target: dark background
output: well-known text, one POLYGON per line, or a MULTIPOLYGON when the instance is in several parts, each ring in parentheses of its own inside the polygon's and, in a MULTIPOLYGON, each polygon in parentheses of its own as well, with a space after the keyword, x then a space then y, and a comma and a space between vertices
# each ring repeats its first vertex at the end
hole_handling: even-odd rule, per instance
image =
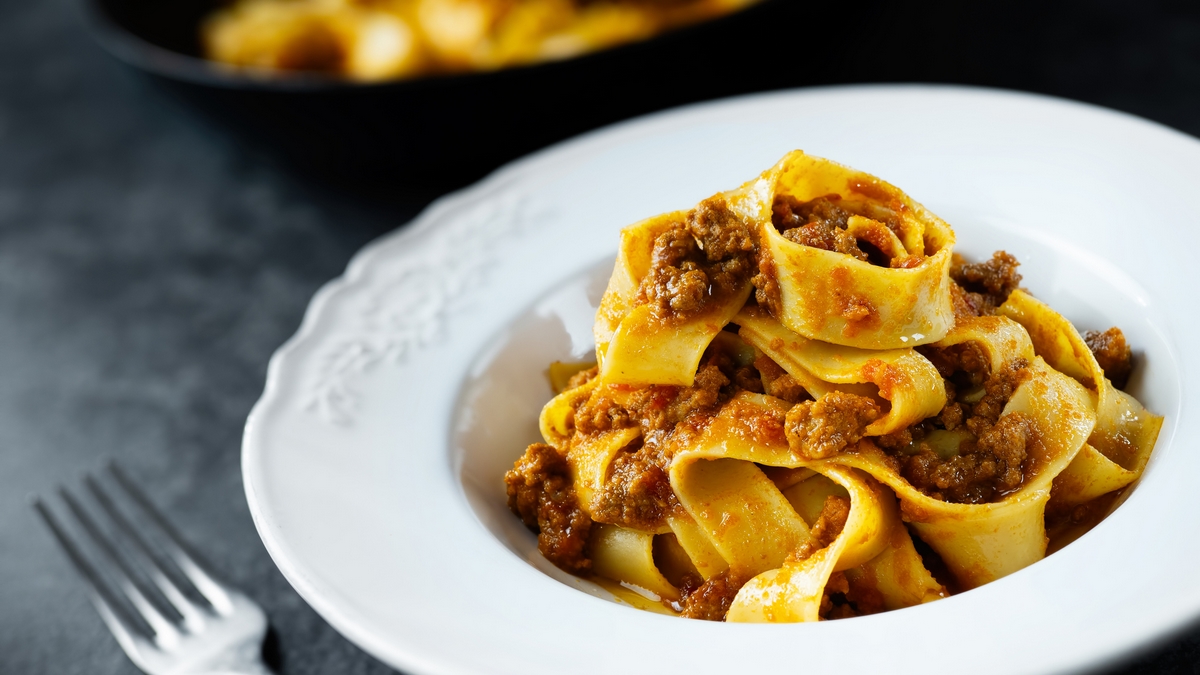
MULTIPOLYGON (((270 650, 280 673, 390 673, 334 632, 288 587, 259 542, 243 496, 239 466, 241 425, 261 390, 270 353, 295 330, 312 292, 338 273, 361 245, 409 220, 446 186, 434 188, 397 180, 367 192, 295 172, 264 147, 248 145, 105 54, 90 38, 72 0, 0 0, 0 673, 136 673, 86 601, 82 587, 28 506, 30 499, 116 458, 230 580, 264 606, 277 633, 270 650)), ((794 21, 770 27, 770 39, 792 41, 794 58, 768 63, 745 86, 760 88, 848 82, 901 81, 955 82, 1024 89, 1082 100, 1142 115, 1192 134, 1200 134, 1200 3, 1089 2, 1033 4, 924 3, 920 5, 862 2, 809 10, 797 0, 794 21)), ((1200 673, 1200 633, 1194 629, 1121 666, 1121 672, 1200 673)), ((716 82, 711 91, 696 90, 697 99, 729 90, 716 82)))

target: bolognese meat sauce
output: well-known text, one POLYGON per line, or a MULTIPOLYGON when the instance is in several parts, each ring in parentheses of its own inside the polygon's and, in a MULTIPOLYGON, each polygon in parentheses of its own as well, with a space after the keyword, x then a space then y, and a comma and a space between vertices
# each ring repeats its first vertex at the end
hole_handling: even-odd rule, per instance
POLYGON ((713 621, 724 621, 727 613, 737 593, 748 580, 744 575, 740 575, 730 569, 717 574, 704 581, 697 575, 690 575, 685 578, 680 589, 682 610, 681 617, 713 621))
POLYGON ((877 403, 871 398, 834 390, 815 401, 799 403, 791 408, 786 417, 786 433, 792 451, 805 460, 815 460, 832 456, 861 440, 867 426, 878 418, 881 412, 877 403))
POLYGON ((1015 257, 1004 251, 996 251, 990 260, 979 263, 968 263, 965 258, 956 253, 952 257, 950 277, 957 289, 954 300, 957 315, 962 308, 964 314, 976 316, 994 314, 996 309, 1005 302, 1012 291, 1017 289, 1022 278, 1017 269, 1020 264, 1015 257))
POLYGON ((918 348, 943 374, 948 403, 938 415, 905 429, 876 438, 877 445, 891 455, 900 473, 913 487, 934 498, 953 503, 987 503, 1017 489, 1024 482, 1027 448, 1035 433, 1031 420, 1024 413, 1016 412, 1001 416, 1003 409, 1018 387, 1030 377, 1029 363, 1020 358, 1007 362, 994 374, 978 345, 969 342, 942 349, 928 347, 918 348), (959 432, 952 437, 955 447, 948 448, 932 442, 935 432, 959 432))
POLYGON ((701 312, 715 299, 724 299, 737 292, 753 276, 757 249, 756 235, 751 226, 730 210, 722 199, 713 197, 703 202, 689 213, 684 221, 677 223, 655 239, 649 271, 639 286, 638 302, 653 306, 660 317, 671 319, 690 317, 701 312))
MULTIPOLYGON (((593 521, 660 534, 672 515, 685 515, 669 481, 671 442, 702 428, 732 399, 743 391, 769 395, 791 405, 774 409, 773 430, 804 463, 856 450, 870 425, 883 416, 882 399, 835 390, 817 399, 770 357, 745 345, 730 347, 728 336, 709 345, 689 386, 602 384, 576 406, 571 422, 577 434, 592 435, 616 429, 637 428, 641 434, 610 461, 608 472, 585 512, 575 495, 566 459, 551 445, 532 444, 505 477, 509 508, 538 535, 539 551, 560 568, 578 574, 590 571, 587 542, 593 521)), ((947 347, 916 347, 941 374, 947 401, 939 413, 909 427, 870 439, 883 451, 887 463, 915 489, 935 499, 958 504, 982 504, 999 500, 1021 487, 1030 469, 1030 447, 1039 441, 1033 419, 1021 412, 1002 413, 1017 389, 1031 377, 1030 362, 1018 357, 995 369, 978 343, 967 342, 947 347)), ((649 271, 639 286, 637 300, 665 321, 686 320, 753 284, 757 303, 780 315, 779 287, 773 260, 757 240, 757 232, 718 197, 704 201, 654 240, 649 271)), ((789 241, 886 267, 916 267, 924 256, 882 256, 881 247, 855 237, 848 226, 853 215, 867 215, 900 235, 898 221, 875 208, 828 195, 804 202, 782 195, 773 204, 772 225, 789 241)), ((955 253, 949 270, 952 305, 956 320, 994 314, 1020 284, 1019 261, 1003 250, 984 262, 972 263, 955 253)), ((723 621, 737 593, 750 577, 729 569, 704 580, 694 570, 675 580, 681 596, 676 608, 683 617, 723 621)), ((821 603, 820 618, 832 619, 883 611, 880 593, 838 571, 829 578, 821 603)), ((845 528, 852 505, 847 497, 828 496, 807 540, 786 559, 798 564, 832 543, 845 528)), ((1086 333, 1085 341, 1116 388, 1125 387, 1132 365, 1130 349, 1120 329, 1086 333)), ((597 376, 597 368, 575 374, 568 387, 579 387, 597 376)))
POLYGON ((854 214, 840 206, 840 196, 835 194, 821 197, 803 203, 790 196, 782 195, 777 198, 773 206, 772 222, 785 238, 795 243, 819 249, 841 253, 863 261, 868 261, 868 255, 859 247, 857 239, 847 231, 849 218, 854 214))
POLYGON ((1088 331, 1083 335, 1085 342, 1096 358, 1099 365, 1115 388, 1123 390, 1132 371, 1132 352, 1122 331, 1115 326, 1105 331, 1088 331))
POLYGON ((505 476, 505 482, 509 508, 525 525, 538 534, 538 547, 541 554, 561 569, 574 573, 587 572, 591 567, 591 562, 584 553, 592 522, 590 517, 579 505, 571 480, 566 460, 551 445, 536 443, 529 446, 524 455, 505 476))
MULTIPOLYGON (((924 262, 926 256, 918 254, 889 255, 884 253, 885 243, 877 236, 857 236, 849 231, 850 219, 854 216, 864 216, 881 223, 895 235, 900 236, 900 222, 887 208, 869 203, 844 200, 839 194, 829 194, 803 202, 789 195, 778 195, 772 206, 772 224, 787 241, 814 248, 844 254, 854 259, 878 266, 894 268, 913 268, 924 262)), ((782 313, 781 299, 776 267, 768 251, 764 247, 758 252, 757 267, 752 282, 755 287, 755 301, 776 316, 782 313)))

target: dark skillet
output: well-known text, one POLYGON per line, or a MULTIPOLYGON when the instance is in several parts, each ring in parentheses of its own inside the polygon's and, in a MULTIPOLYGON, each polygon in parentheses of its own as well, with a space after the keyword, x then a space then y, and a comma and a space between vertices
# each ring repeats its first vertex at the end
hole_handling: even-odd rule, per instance
POLYGON ((259 79, 222 70, 201 59, 196 26, 214 4, 213 0, 88 0, 92 26, 103 45, 113 54, 215 116, 248 139, 271 148, 300 168, 343 181, 382 184, 397 181, 450 185, 472 180, 506 161, 553 142, 620 119, 683 103, 778 86, 770 74, 777 71, 767 37, 793 0, 768 0, 743 12, 671 32, 650 40, 563 61, 485 73, 433 77, 368 85, 294 74, 259 79))

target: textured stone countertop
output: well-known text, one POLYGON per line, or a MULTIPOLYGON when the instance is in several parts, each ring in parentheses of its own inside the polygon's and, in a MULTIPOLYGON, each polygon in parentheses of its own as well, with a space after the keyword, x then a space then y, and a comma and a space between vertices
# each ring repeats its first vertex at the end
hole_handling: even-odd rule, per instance
MULTIPOLYGON (((223 573, 265 607, 275 631, 267 651, 278 672, 294 674, 391 672, 337 634, 302 601, 278 572, 257 537, 243 494, 239 466, 242 423, 261 390, 271 352, 293 333, 314 290, 338 274, 361 245, 409 220, 435 195, 415 189, 367 199, 302 180, 206 121, 103 53, 90 39, 70 0, 0 0, 0 674, 137 673, 99 620, 66 562, 33 514, 28 501, 116 458, 223 573)), ((1194 134, 1200 133, 1200 11, 1185 2, 1122 6, 1111 3, 1079 3, 1054 15, 1052 24, 1032 6, 1005 19, 963 15, 980 33, 953 41, 941 59, 905 59, 903 53, 882 54, 879 70, 839 73, 841 81, 899 80, 968 82, 1037 90, 1128 110, 1194 134)), ((1199 673, 1200 632, 1193 629, 1122 665, 1120 672, 1199 673)), ((962 12, 961 3, 946 3, 941 10, 962 12)), ((853 5, 868 14, 871 3, 853 5)))

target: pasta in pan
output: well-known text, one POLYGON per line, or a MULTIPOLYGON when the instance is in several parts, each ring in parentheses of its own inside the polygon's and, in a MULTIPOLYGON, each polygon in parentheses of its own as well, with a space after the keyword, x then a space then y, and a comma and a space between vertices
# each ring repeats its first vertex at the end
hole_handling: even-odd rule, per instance
POLYGON ((206 58, 226 65, 268 71, 314 72, 368 82, 419 77, 423 75, 494 70, 563 59, 642 40, 679 27, 720 17, 750 6, 759 0, 234 0, 219 7, 204 20, 200 36, 206 58))
POLYGON ((849 617, 912 606, 978 587, 1036 562, 1093 527, 1144 468, 1163 421, 1122 390, 1131 368, 1131 351, 1119 329, 1081 335, 1069 321, 1020 287, 1016 259, 1001 250, 984 262, 970 263, 953 252, 956 237, 950 226, 896 188, 874 177, 797 151, 742 187, 707 199, 694 208, 648 219, 623 229, 617 261, 595 321, 597 364, 591 368, 550 367, 562 390, 541 412, 542 443, 532 444, 505 477, 509 506, 538 536, 539 551, 561 569, 596 579, 640 607, 691 618, 748 622, 796 622, 849 617))

